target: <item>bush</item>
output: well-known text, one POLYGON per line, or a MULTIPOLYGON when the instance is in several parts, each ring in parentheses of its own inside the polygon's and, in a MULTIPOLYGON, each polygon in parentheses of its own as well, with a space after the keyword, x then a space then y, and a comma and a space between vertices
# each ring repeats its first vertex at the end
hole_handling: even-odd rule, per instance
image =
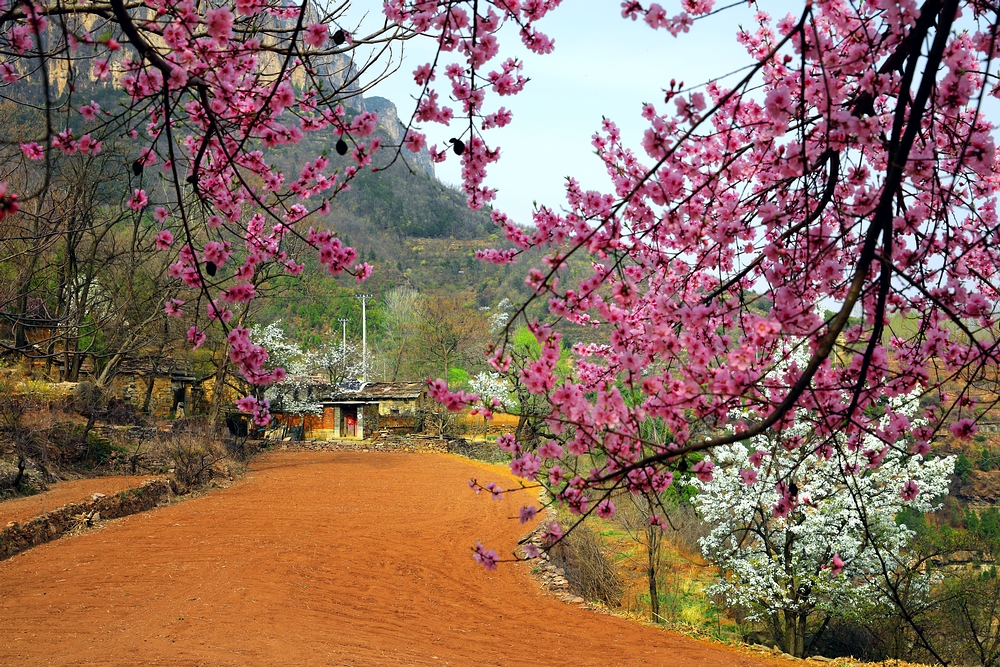
POLYGON ((46 405, 46 397, 20 384, 6 381, 0 384, 0 454, 5 451, 13 457, 13 472, 0 476, 0 494, 7 495, 31 492, 44 489, 44 479, 48 477, 49 447, 43 435, 45 419, 39 418, 46 405), (40 488, 35 488, 37 484, 32 471, 40 473, 40 488))
POLYGON ((108 463, 112 457, 125 451, 121 446, 114 443, 108 438, 104 437, 93 431, 87 434, 85 439, 86 447, 85 459, 87 463, 100 466, 108 463))
POLYGON ((611 607, 620 606, 624 592, 625 582, 614 563, 610 550, 600 537, 584 524, 579 524, 564 538, 550 550, 550 557, 553 564, 564 569, 566 578, 572 589, 588 600, 599 602, 611 607))

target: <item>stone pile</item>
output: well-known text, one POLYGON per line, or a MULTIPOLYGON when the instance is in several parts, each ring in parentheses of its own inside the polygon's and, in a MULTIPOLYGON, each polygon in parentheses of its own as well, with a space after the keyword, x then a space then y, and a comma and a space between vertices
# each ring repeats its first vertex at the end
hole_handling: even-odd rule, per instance
POLYGON ((547 551, 543 549, 544 544, 542 534, 549 523, 556 521, 556 513, 550 510, 547 519, 539 523, 539 526, 520 542, 520 556, 526 559, 531 566, 532 576, 538 581, 542 588, 551 593, 564 602, 575 604, 586 604, 586 600, 582 597, 575 595, 570 589, 569 583, 564 569, 553 564, 547 551), (526 544, 531 544, 538 548, 540 555, 536 558, 528 558, 524 548, 526 544))

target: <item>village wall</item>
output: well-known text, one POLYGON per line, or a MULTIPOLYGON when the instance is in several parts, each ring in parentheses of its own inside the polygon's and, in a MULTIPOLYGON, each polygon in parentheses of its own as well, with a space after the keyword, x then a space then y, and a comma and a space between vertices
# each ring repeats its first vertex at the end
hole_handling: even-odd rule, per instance
MULTIPOLYGON (((111 381, 110 386, 111 391, 114 396, 139 409, 143 407, 149 386, 150 378, 136 375, 118 375, 111 381)), ((159 376, 152 379, 153 386, 149 406, 149 413, 156 418, 168 418, 173 416, 175 393, 181 386, 167 377, 159 376)), ((186 387, 184 393, 186 406, 191 404, 190 388, 186 387)))

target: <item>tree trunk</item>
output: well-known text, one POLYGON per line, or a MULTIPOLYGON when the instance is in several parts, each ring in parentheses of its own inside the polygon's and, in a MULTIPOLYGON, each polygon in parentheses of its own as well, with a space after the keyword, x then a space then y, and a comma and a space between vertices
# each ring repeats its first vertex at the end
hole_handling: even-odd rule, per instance
POLYGON ((784 611, 784 651, 790 655, 797 655, 795 653, 797 642, 798 619, 796 614, 790 611, 784 611))
POLYGON ((214 432, 217 425, 219 414, 221 408, 222 396, 224 392, 229 359, 229 346, 228 341, 223 345, 223 357, 217 369, 213 391, 209 415, 209 423, 214 432))
POLYGON ((784 648, 785 652, 793 656, 800 658, 804 657, 805 647, 805 640, 808 612, 798 612, 784 611, 784 648))
POLYGON ((806 625, 807 615, 806 613, 800 613, 798 620, 798 628, 796 640, 796 651, 793 655, 800 658, 804 658, 805 648, 806 625))
POLYGON ((659 560, 660 542, 661 537, 659 528, 655 526, 648 526, 646 529, 647 541, 647 552, 648 556, 647 565, 647 576, 651 607, 650 612, 651 621, 657 623, 663 620, 660 614, 660 604, 657 587, 657 580, 659 560))
POLYGON ((12 487, 15 489, 19 489, 23 478, 27 463, 26 457, 22 454, 18 458, 17 466, 18 470, 16 478, 12 481, 12 487))
POLYGON ((648 586, 651 606, 650 613, 651 622, 658 623, 662 621, 660 614, 660 603, 658 597, 656 571, 653 567, 648 567, 647 572, 648 586))

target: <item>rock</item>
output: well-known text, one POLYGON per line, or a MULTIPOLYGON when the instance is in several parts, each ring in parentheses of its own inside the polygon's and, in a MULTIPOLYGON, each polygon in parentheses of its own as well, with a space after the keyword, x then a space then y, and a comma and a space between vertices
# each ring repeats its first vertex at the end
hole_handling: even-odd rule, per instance
POLYGON ((819 655, 815 655, 808 658, 810 660, 822 662, 833 662, 833 659, 823 656, 819 655))

